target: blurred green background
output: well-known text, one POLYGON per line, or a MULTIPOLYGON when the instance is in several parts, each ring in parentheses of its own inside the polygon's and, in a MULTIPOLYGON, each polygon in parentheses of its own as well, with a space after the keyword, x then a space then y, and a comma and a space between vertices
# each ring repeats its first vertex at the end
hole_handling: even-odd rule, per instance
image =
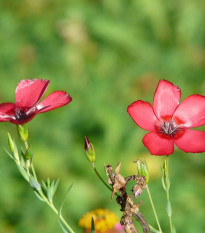
MULTIPOLYGON (((136 164, 131 162, 142 156, 147 160, 150 171, 150 188, 164 233, 169 232, 169 226, 166 214, 165 193, 161 187, 160 168, 165 158, 151 156, 141 142, 145 132, 136 125, 127 113, 127 106, 136 100, 141 99, 151 102, 159 79, 167 79, 182 88, 182 98, 195 93, 205 95, 205 55, 204 0, 181 0, 177 1, 147 0, 66 0, 1 0, 0 6, 0 102, 13 102, 16 85, 21 79, 32 78, 42 78, 51 80, 46 95, 55 90, 66 90, 74 100, 67 106, 48 113, 38 115, 28 125, 30 136, 29 140, 34 152, 34 164, 41 179, 60 179, 60 184, 54 201, 59 207, 69 185, 74 184, 64 207, 64 216, 77 233, 82 231, 78 227, 78 219, 88 211, 98 208, 108 208, 120 216, 119 208, 114 201, 110 201, 111 193, 99 182, 85 156, 84 149, 84 136, 86 135, 95 146, 97 156, 96 165, 104 178, 104 163, 115 166, 120 160, 122 164, 121 173, 126 176, 136 173, 136 164)), ((37 232, 52 233, 61 232, 54 214, 47 206, 35 197, 32 190, 23 179, 12 161, 4 152, 4 147, 8 148, 7 143, 7 131, 17 140, 20 149, 15 125, 1 122, 0 138, 1 142, 0 153, 0 233, 32 233, 37 232)), ((173 208, 173 219, 178 233, 203 233, 205 228, 205 154, 186 154, 176 149, 174 154, 170 156, 171 199, 173 208)), ((146 192, 143 193, 141 210, 151 225, 156 225, 146 192)))

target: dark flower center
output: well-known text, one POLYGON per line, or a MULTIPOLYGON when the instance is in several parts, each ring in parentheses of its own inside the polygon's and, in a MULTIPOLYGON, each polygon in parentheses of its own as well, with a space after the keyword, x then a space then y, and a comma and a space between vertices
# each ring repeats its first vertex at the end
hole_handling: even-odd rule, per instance
POLYGON ((180 119, 176 117, 173 118, 172 116, 165 116, 163 117, 155 123, 155 129, 158 135, 159 136, 164 139, 177 139, 181 137, 185 132, 186 130, 183 125, 183 121, 180 119))
POLYGON ((15 111, 15 116, 16 120, 23 120, 27 118, 28 116, 26 112, 21 109, 18 109, 18 107, 15 111))
POLYGON ((166 121, 164 121, 161 127, 161 128, 160 132, 167 135, 171 136, 175 136, 176 132, 177 132, 178 128, 173 120, 172 120, 168 122, 166 121))
POLYGON ((16 124, 23 124, 31 120, 36 114, 36 107, 29 108, 25 107, 19 107, 19 106, 15 108, 14 113, 14 117, 12 122, 14 122, 16 124))

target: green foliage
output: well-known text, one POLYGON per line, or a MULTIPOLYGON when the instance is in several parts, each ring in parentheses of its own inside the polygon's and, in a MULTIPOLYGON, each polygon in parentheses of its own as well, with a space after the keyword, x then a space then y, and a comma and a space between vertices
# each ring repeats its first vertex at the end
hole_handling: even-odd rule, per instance
MULTIPOLYGON (((84 157, 84 136, 86 135, 95 146, 96 154, 96 165, 104 175, 104 164, 116 164, 121 160, 123 174, 133 174, 132 161, 136 161, 141 154, 148 163, 150 179, 149 185, 164 232, 168 232, 165 194, 162 190, 160 179, 160 169, 162 163, 159 157, 155 157, 155 164, 151 167, 149 162, 151 158, 141 141, 145 132, 136 126, 126 111, 128 105, 138 99, 152 102, 153 95, 159 79, 167 79, 182 88, 182 98, 195 93, 205 95, 204 66, 204 1, 182 1, 140 0, 136 1, 108 0, 97 1, 91 0, 66 1, 42 0, 32 1, 26 0, 0 1, 0 45, 1 49, 0 72, 0 92, 1 102, 14 102, 15 87, 20 80, 26 78, 40 78, 49 79, 52 85, 48 87, 47 94, 55 90, 62 89, 66 91, 74 98, 68 106, 35 117, 28 125, 32 150, 35 155, 33 161, 40 176, 44 181, 48 176, 53 180, 60 179, 59 192, 55 193, 57 203, 60 203, 69 183, 76 182, 64 207, 65 215, 75 230, 79 233, 78 220, 84 213, 96 208, 107 208, 121 215, 116 204, 110 201, 110 192, 98 180, 84 157)), ((53 213, 41 202, 34 198, 33 193, 19 174, 9 157, 5 155, 5 151, 1 148, 0 153, 0 198, 0 232, 17 233, 32 233, 36 232, 55 233, 60 231, 53 213)), ((205 192, 203 188, 205 181, 205 165, 204 154, 188 155, 177 150, 170 158, 170 178, 172 187, 170 191, 173 213, 173 221, 178 232, 202 233, 205 228, 204 218, 205 214, 205 192)), ((0 137, 2 148, 7 145, 6 131, 10 133, 18 144, 15 126, 8 123, 1 123, 0 137)), ((142 212, 154 227, 155 224, 147 197, 143 196, 142 212)), ((25 173, 21 165, 19 165, 20 172, 25 173)))
POLYGON ((62 209, 65 202, 71 189, 73 185, 71 185, 67 191, 65 196, 61 204, 59 211, 59 216, 63 215, 62 214, 62 209))

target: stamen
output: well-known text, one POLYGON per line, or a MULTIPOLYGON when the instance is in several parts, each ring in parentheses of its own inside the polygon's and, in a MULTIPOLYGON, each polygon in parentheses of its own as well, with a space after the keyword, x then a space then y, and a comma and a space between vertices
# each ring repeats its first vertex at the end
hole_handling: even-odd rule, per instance
POLYGON ((178 129, 173 120, 169 121, 171 122, 163 121, 160 131, 162 133, 170 136, 174 136, 176 133, 178 129))
POLYGON ((27 118, 27 114, 21 109, 19 109, 17 108, 15 112, 15 116, 16 120, 22 120, 27 118))

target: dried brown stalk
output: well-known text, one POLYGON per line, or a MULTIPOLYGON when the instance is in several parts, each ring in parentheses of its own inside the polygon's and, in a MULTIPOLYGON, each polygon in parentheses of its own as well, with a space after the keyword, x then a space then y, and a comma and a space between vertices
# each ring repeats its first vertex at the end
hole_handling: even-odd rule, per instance
POLYGON ((121 206, 121 210, 123 213, 120 223, 124 226, 125 231, 128 233, 138 233, 133 221, 134 217, 141 225, 144 233, 149 233, 151 232, 148 224, 146 220, 139 210, 140 205, 142 204, 142 201, 137 204, 135 204, 132 198, 126 191, 126 186, 130 180, 136 181, 136 183, 132 188, 132 192, 135 198, 135 199, 140 195, 141 195, 146 186, 145 180, 145 176, 135 175, 129 176, 125 178, 119 173, 121 164, 119 162, 115 169, 115 174, 111 165, 109 165, 105 166, 105 169, 108 175, 108 183, 112 186, 113 190, 111 197, 112 200, 113 196, 113 195, 119 191, 120 195, 118 195, 116 199, 117 203, 121 206))

